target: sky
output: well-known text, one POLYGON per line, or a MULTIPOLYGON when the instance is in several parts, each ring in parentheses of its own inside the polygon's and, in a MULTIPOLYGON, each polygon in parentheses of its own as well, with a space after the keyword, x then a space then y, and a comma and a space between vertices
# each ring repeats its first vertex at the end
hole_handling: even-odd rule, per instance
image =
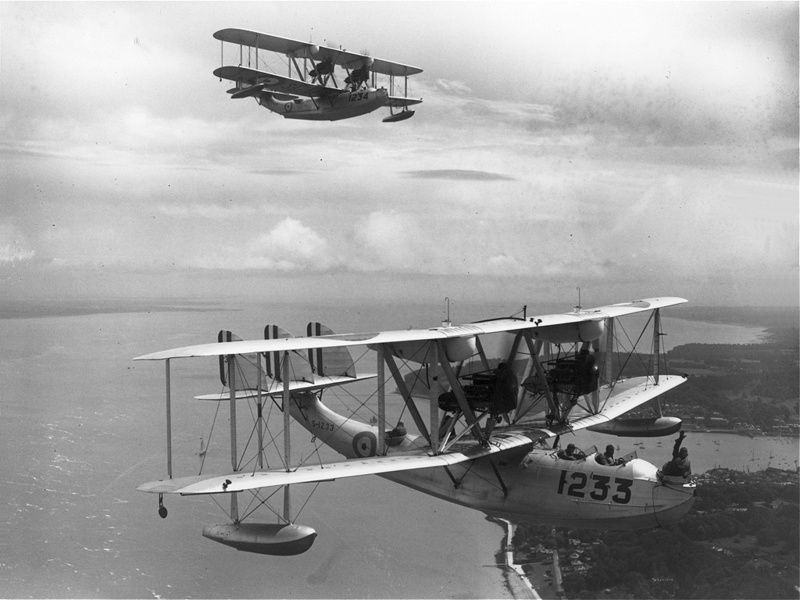
MULTIPOLYGON (((440 302, 445 296, 465 302, 574 304, 578 286, 585 305, 661 295, 681 296, 703 305, 798 305, 798 3, 788 2, 515 2, 260 2, 76 3, 0 2, 0 297, 14 300, 120 298, 345 302, 440 302), (381 123, 386 110, 338 122, 294 122, 264 110, 251 99, 231 100, 225 92, 231 85, 211 75, 221 62, 220 45, 211 34, 231 26, 350 49, 424 69, 409 81, 409 95, 423 98, 413 118, 399 123, 381 123)), ((276 56, 267 65, 283 75, 286 63, 276 56)))

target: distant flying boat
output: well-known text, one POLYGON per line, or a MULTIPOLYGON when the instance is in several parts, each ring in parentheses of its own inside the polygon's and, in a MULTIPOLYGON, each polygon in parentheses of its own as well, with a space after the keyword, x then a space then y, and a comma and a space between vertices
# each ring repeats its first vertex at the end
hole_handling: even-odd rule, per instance
POLYGON ((236 82, 234 87, 228 90, 232 99, 252 97, 264 108, 290 119, 334 121, 363 115, 383 107, 389 107, 390 115, 384 118, 383 122, 396 122, 410 118, 415 112, 407 108, 423 101, 408 97, 408 77, 423 72, 419 68, 352 52, 247 30, 229 28, 215 32, 213 37, 221 41, 222 64, 213 75, 236 82), (283 76, 262 68, 258 50, 284 56, 287 60, 289 75, 283 76), (225 42, 239 47, 237 65, 224 65, 225 42), (395 95, 396 78, 403 78, 403 96, 395 95), (388 76, 388 89, 378 86, 377 75, 388 76), (342 82, 337 81, 337 67, 342 82))

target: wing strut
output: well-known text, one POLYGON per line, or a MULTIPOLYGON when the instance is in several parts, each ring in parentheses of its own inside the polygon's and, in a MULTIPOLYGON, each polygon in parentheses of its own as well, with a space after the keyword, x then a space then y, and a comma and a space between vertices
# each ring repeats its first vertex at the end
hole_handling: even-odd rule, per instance
MULTIPOLYGON (((471 427, 474 437, 482 443, 486 443, 486 438, 483 431, 480 427, 479 422, 466 399, 463 389, 453 371, 449 363, 446 359, 439 362, 447 377, 460 408, 464 414, 466 421, 471 427)), ((439 351, 440 356, 446 357, 445 349, 442 341, 437 340, 436 345, 440 346, 439 351)))
MULTIPOLYGON (((289 381, 290 381, 290 361, 289 352, 285 351, 283 356, 282 375, 284 384, 283 389, 283 410, 284 432, 284 455, 286 469, 288 473, 290 469, 291 440, 290 439, 290 405, 291 397, 289 381)), ((284 485, 284 518, 287 522, 291 522, 290 517, 290 485, 284 485)))
POLYGON ((165 359, 166 377, 166 416, 167 438, 167 465, 168 475, 171 480, 172 477, 172 441, 171 418, 171 394, 170 371, 170 359, 165 359))
POLYGON ((377 385, 378 407, 378 426, 377 455, 382 456, 386 455, 385 436, 385 424, 386 420, 385 397, 385 391, 384 346, 377 346, 377 385))
POLYGON ((431 437, 425 424, 421 417, 410 393, 398 369, 391 352, 384 352, 384 358, 386 365, 388 365, 395 382, 418 429, 428 442, 431 443, 431 437))
MULTIPOLYGON (((238 471, 238 462, 237 457, 238 453, 237 446, 237 438, 236 434, 237 430, 236 419, 236 360, 235 355, 228 355, 228 380, 230 399, 229 398, 230 412, 230 430, 231 460, 233 472, 238 471)), ((232 493, 230 503, 230 518, 235 523, 239 523, 238 504, 238 493, 232 493)))

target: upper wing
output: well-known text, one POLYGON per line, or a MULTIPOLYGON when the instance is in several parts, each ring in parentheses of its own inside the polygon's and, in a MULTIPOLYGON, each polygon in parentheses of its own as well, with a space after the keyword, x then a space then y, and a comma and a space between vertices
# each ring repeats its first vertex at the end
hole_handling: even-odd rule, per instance
POLYGON ((318 84, 313 84, 268 72, 243 67, 231 66, 222 66, 212 72, 215 76, 251 86, 256 85, 263 85, 266 90, 295 95, 313 97, 323 96, 331 92, 338 93, 337 91, 318 84))
POLYGON ((378 73, 394 76, 411 76, 422 72, 423 70, 420 68, 391 61, 375 58, 372 63, 371 70, 378 73))
POLYGON ((213 38, 226 42, 248 46, 274 52, 280 53, 299 58, 314 58, 313 52, 316 47, 310 43, 248 30, 233 28, 226 28, 213 33, 213 38))
POLYGON ((245 45, 298 58, 307 58, 320 61, 329 60, 333 63, 349 69, 360 67, 365 64, 370 65, 371 70, 377 73, 395 76, 409 76, 423 72, 420 68, 391 61, 371 57, 367 55, 329 47, 253 31, 233 28, 229 28, 214 32, 213 37, 225 42, 245 45))
POLYGON ((359 476, 447 466, 517 449, 521 451, 530 449, 533 443, 530 437, 524 434, 511 433, 494 436, 488 446, 475 445, 464 451, 435 455, 421 453, 370 457, 311 466, 301 466, 292 471, 276 470, 253 472, 239 472, 218 476, 195 476, 155 481, 143 484, 136 489, 153 493, 172 493, 186 495, 228 493, 259 488, 330 480, 359 476))
POLYGON ((137 357, 133 360, 162 360, 176 358, 231 355, 267 352, 275 352, 364 345, 375 345, 432 340, 445 340, 451 338, 462 338, 501 332, 513 332, 527 329, 533 332, 543 332, 550 327, 621 316, 683 303, 686 299, 671 297, 640 300, 566 313, 531 317, 524 319, 504 318, 456 326, 367 333, 341 334, 323 336, 260 340, 250 340, 205 344, 172 349, 137 357))

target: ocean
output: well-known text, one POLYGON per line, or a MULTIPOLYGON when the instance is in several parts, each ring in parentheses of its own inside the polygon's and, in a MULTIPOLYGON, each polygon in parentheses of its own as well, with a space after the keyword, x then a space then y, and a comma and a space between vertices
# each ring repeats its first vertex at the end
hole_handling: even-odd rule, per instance
MULTIPOLYGON (((210 597, 397 597, 486 598, 509 596, 501 569, 492 566, 505 532, 480 513, 440 501, 374 476, 322 484, 303 507, 312 486, 295 496, 296 507, 303 506, 299 522, 315 527, 319 535, 311 550, 297 557, 270 557, 238 552, 201 537, 203 525, 225 522, 224 508, 205 498, 166 498, 169 517, 157 517, 157 497, 135 491, 139 483, 165 477, 164 364, 132 361, 133 357, 158 350, 214 340, 219 329, 230 329, 244 337, 260 337, 266 323, 276 323, 302 336, 306 321, 318 319, 341 332, 437 325, 442 316, 420 306, 366 307, 330 306, 315 310, 308 305, 238 305, 235 310, 216 308, 47 316, 31 308, 32 316, 0 320, 0 441, 0 487, 4 500, 0 513, 0 589, 3 597, 210 597)), ((175 475, 195 474, 199 467, 198 449, 201 437, 208 441, 215 404, 191 401, 194 394, 219 391, 216 362, 208 360, 173 361, 175 475)), ((797 441, 690 433, 687 442, 696 471, 718 465, 754 469, 766 465, 791 467, 798 456, 797 441)), ((765 332, 757 328, 690 322, 668 317, 663 320, 670 344, 707 341, 743 343, 759 341, 765 332)), ((208 466, 226 472, 227 415, 223 412, 209 446, 208 466), (222 459, 209 458, 218 449, 222 459)), ((639 453, 657 464, 668 457, 672 441, 647 440, 639 453)), ((299 454, 310 441, 298 426, 293 431, 299 454)), ((395 416, 402 403, 396 398, 389 402, 395 416)), ((241 449, 248 435, 244 427, 239 435, 241 449)))

